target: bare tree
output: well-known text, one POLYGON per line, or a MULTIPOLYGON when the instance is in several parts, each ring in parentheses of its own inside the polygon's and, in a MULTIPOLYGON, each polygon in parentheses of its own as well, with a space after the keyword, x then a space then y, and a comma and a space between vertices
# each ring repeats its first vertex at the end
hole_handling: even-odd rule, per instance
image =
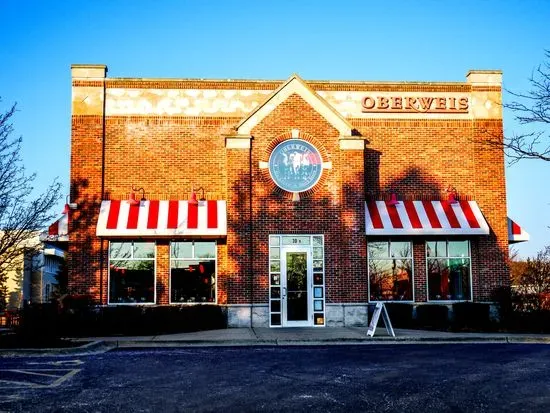
POLYGON ((7 290, 6 286, 8 274, 19 264, 21 255, 27 250, 39 247, 33 241, 39 231, 43 229, 54 219, 55 215, 51 211, 53 207, 61 197, 61 185, 56 179, 41 193, 35 194, 33 184, 37 174, 26 175, 20 154, 22 137, 12 138, 11 136, 14 131, 11 120, 17 110, 15 104, 6 111, 0 114, 0 310, 5 306, 7 290))
POLYGON ((524 273, 526 272, 527 265, 527 261, 521 259, 519 255, 519 251, 515 248, 510 248, 509 252, 508 263, 510 267, 510 275, 512 286, 516 286, 520 284, 524 273))
POLYGON ((537 159, 550 162, 550 51, 545 51, 545 61, 534 70, 529 79, 530 89, 522 94, 506 90, 515 99, 510 103, 506 103, 502 106, 511 110, 519 124, 529 126, 530 131, 515 133, 505 137, 503 141, 499 139, 490 140, 490 143, 497 146, 504 146, 512 163, 516 162, 522 159, 537 159))
POLYGON ((517 291, 521 296, 524 307, 530 310, 535 310, 550 309, 550 246, 546 246, 544 249, 538 252, 536 257, 527 259, 525 268, 517 286, 517 291))

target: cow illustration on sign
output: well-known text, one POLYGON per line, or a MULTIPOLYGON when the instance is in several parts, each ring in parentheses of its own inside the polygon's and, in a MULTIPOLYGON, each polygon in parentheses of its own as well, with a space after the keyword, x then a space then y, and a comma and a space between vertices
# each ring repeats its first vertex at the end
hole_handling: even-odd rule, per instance
POLYGON ((283 153, 283 164, 288 167, 289 171, 295 175, 298 175, 302 167, 306 167, 310 165, 310 161, 307 155, 296 151, 287 155, 283 153))

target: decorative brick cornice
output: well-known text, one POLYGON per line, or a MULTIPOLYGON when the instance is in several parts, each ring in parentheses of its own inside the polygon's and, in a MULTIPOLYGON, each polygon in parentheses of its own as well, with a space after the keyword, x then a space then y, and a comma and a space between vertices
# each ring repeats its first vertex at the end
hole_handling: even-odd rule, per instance
MULTIPOLYGON (((349 118, 350 122, 357 128, 368 126, 374 126, 378 127, 382 126, 391 127, 462 127, 467 128, 472 126, 472 123, 476 120, 470 119, 417 119, 413 118, 409 119, 389 119, 385 118, 375 119, 349 118)), ((498 124, 499 120, 496 119, 493 121, 498 124)))
POLYGON ((101 81, 95 80, 73 80, 72 82, 72 86, 75 87, 103 87, 105 83, 105 81, 99 80, 101 81))
MULTIPOLYGON (((183 80, 169 79, 125 79, 107 78, 105 82, 88 80, 73 80, 72 85, 80 87, 94 87, 101 86, 105 83, 105 88, 150 89, 203 89, 226 90, 275 90, 284 81, 276 80, 271 81, 265 80, 230 80, 226 81, 216 80, 187 79, 183 80)), ((309 87, 316 91, 340 91, 389 92, 452 92, 465 93, 470 92, 475 85, 463 83, 403 82, 394 82, 390 83, 380 82, 351 82, 306 81, 309 87)), ((491 91, 497 91, 501 88, 490 88, 491 91)))
POLYGON ((106 79, 106 88, 113 88, 140 89, 203 89, 226 90, 274 90, 279 87, 282 81, 247 81, 243 80, 231 81, 192 79, 177 80, 175 79, 111 79, 106 79))

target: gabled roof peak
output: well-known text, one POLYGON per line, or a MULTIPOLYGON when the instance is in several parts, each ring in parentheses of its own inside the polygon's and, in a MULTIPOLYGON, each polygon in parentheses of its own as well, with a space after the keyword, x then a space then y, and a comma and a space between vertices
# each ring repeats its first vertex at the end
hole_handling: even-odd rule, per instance
POLYGON ((277 107, 281 103, 293 94, 297 94, 303 99, 332 125, 336 129, 338 130, 341 136, 351 136, 353 128, 351 124, 324 99, 320 96, 297 74, 293 73, 287 80, 272 93, 267 98, 263 103, 245 117, 237 126, 237 133, 240 135, 250 135, 251 130, 257 125, 277 107))

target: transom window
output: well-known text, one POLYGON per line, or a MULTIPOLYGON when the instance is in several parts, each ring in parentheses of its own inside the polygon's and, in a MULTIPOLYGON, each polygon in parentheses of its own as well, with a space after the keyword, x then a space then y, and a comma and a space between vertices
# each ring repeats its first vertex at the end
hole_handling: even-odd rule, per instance
POLYGON ((109 304, 155 304, 155 242, 142 242, 126 241, 124 242, 110 242, 109 247, 109 304))
POLYGON ((374 241, 368 243, 369 292, 371 301, 413 301, 413 271, 412 242, 406 241, 391 241, 374 241))
POLYGON ((428 298, 430 301, 461 300, 471 300, 471 268, 470 245, 469 241, 452 241, 445 240, 441 241, 428 241, 426 245, 428 284, 428 298))
POLYGON ((217 250, 215 241, 183 241, 183 242, 171 242, 170 262, 171 266, 170 275, 170 302, 175 304, 180 303, 216 303, 216 268, 217 250))

